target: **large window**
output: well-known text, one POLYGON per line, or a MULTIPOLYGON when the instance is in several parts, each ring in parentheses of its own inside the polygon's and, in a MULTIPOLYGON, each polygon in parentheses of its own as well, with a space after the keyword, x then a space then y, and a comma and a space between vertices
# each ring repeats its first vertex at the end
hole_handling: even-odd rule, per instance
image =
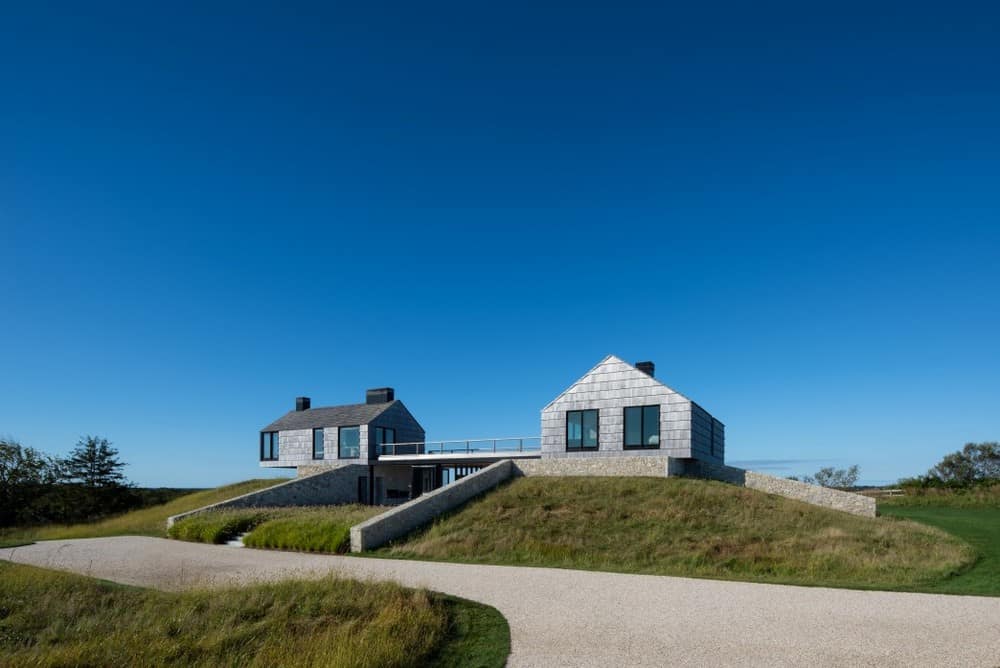
POLYGON ((260 440, 260 457, 261 461, 274 461, 278 459, 279 453, 278 448, 279 440, 279 436, 278 432, 262 432, 260 440))
POLYGON ((313 459, 324 459, 324 431, 322 428, 313 429, 313 459))
POLYGON ((660 448, 659 405, 653 406, 629 407, 624 408, 624 448, 660 448))
POLYGON ((382 427, 374 427, 374 433, 376 449, 376 452, 380 454, 393 454, 383 446, 387 444, 391 444, 395 443, 395 429, 382 427))
POLYGON ((360 428, 356 426, 352 427, 339 427, 339 458, 344 459, 356 458, 360 457, 360 428))
POLYGON ((596 449, 598 445, 598 410, 566 411, 566 450, 596 449))

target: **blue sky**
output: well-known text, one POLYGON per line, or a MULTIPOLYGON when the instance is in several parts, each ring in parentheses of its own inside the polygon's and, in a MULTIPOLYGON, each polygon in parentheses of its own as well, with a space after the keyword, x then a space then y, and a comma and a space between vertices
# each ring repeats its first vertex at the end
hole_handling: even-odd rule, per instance
POLYGON ((1000 439, 1000 204, 997 185, 1000 172, 1000 13, 959 4, 810 7, 791 5, 604 6, 330 3, 269 9, 234 5, 23 5, 4 7, 0 24, 0 374, 0 433, 55 454, 68 451, 81 434, 104 434, 120 449, 132 480, 143 485, 206 486, 257 476, 257 430, 307 394, 317 406, 362 401, 365 388, 391 384, 434 439, 538 434, 540 408, 607 353, 656 361, 658 378, 705 406, 727 424, 727 459, 785 475, 857 463, 869 483, 917 474, 966 442, 1000 439))

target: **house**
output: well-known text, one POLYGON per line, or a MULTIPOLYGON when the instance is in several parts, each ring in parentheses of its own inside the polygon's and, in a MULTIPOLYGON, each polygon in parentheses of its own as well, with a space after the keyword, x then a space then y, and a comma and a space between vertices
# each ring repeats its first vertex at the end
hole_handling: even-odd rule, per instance
POLYGON ((723 466, 725 454, 725 426, 701 406, 654 378, 654 362, 639 362, 633 366, 613 355, 608 355, 576 382, 560 394, 541 411, 541 459, 639 456, 677 459, 681 465, 723 466))
POLYGON ((424 429, 400 400, 395 399, 393 388, 386 387, 367 390, 365 403, 313 408, 309 397, 297 397, 294 409, 260 430, 260 466, 272 468, 295 468, 300 474, 313 473, 323 469, 354 465, 368 466, 365 475, 357 476, 358 501, 364 503, 371 501, 378 504, 403 502, 411 497, 410 471, 396 467, 376 467, 379 457, 387 451, 387 445, 402 443, 408 444, 392 450, 412 455, 423 454, 424 429))

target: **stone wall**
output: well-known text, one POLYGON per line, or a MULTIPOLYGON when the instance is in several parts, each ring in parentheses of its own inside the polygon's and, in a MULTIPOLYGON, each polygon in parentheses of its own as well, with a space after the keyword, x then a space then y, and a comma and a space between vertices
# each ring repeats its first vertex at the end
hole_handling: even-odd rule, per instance
POLYGON ((357 477, 367 475, 367 466, 354 464, 342 466, 306 477, 297 478, 277 485, 173 516, 167 519, 167 529, 179 519, 208 511, 229 508, 326 505, 357 503, 357 477))
POLYGON ((513 467, 511 460, 502 460, 460 480, 422 495, 415 499, 370 519, 351 528, 351 552, 357 552, 374 549, 405 535, 488 490, 494 488, 512 475, 513 467))
POLYGON ((745 471, 745 487, 824 507, 866 517, 876 517, 876 499, 857 494, 823 487, 753 472, 745 471))
POLYGON ((529 459, 513 461, 515 475, 528 476, 620 476, 665 477, 670 475, 669 463, 673 459, 662 455, 658 457, 630 456, 606 457, 574 458, 529 459))

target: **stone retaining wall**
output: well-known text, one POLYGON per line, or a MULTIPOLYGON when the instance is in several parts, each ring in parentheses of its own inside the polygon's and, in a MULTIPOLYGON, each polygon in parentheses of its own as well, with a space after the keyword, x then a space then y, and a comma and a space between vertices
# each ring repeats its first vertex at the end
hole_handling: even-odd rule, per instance
POLYGON ((511 460, 502 460, 448 485, 426 493, 406 503, 352 527, 350 531, 351 552, 359 552, 377 548, 426 524, 442 514, 455 508, 510 478, 514 470, 511 460))
POLYGON ((647 456, 618 456, 614 457, 526 459, 514 462, 515 475, 530 476, 620 476, 665 477, 671 474, 670 462, 679 460, 664 456, 655 457, 647 456))
POLYGON ((323 471, 310 476, 297 478, 268 488, 246 494, 190 511, 169 517, 167 521, 167 529, 180 519, 209 511, 227 508, 237 508, 283 506, 333 505, 357 502, 357 477, 367 475, 367 466, 354 464, 323 471))
POLYGON ((866 517, 876 517, 876 499, 858 494, 776 477, 749 471, 745 471, 745 487, 824 507, 866 517))

